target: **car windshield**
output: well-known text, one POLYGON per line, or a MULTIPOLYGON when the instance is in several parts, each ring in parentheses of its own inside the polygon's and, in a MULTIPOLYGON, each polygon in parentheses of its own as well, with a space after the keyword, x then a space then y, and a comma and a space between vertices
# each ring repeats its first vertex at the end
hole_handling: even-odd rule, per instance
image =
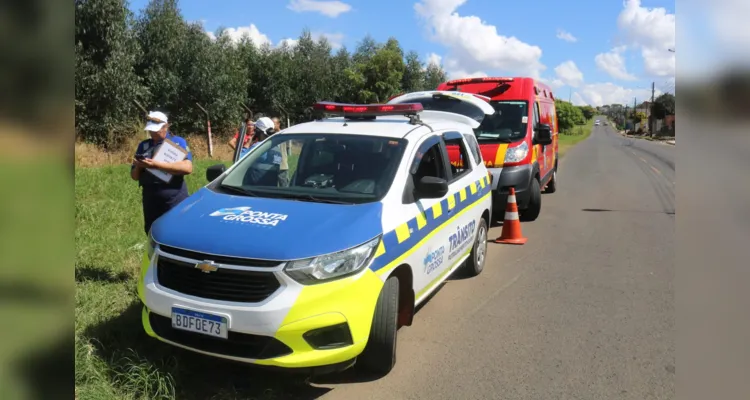
POLYGON ((280 134, 272 136, 250 151, 215 187, 227 193, 256 197, 281 198, 315 202, 349 204, 379 201, 389 190, 404 151, 407 141, 403 139, 358 135, 330 134, 280 134))
POLYGON ((478 141, 481 143, 504 142, 512 142, 520 140, 526 136, 528 121, 528 103, 525 101, 491 101, 490 103, 496 111, 493 115, 485 117, 480 126, 474 130, 478 141))

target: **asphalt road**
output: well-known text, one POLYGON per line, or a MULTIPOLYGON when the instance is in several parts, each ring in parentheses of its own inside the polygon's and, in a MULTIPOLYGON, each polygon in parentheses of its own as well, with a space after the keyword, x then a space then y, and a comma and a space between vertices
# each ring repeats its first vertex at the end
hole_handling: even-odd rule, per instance
MULTIPOLYGON (((336 380, 319 378, 313 385, 330 389, 322 399, 595 399, 671 399, 675 398, 674 233, 674 146, 619 136, 610 126, 599 126, 588 139, 573 147, 560 162, 558 192, 543 196, 543 212, 537 221, 523 224, 523 232, 530 240, 523 246, 491 244, 485 271, 475 279, 452 279, 417 313, 413 325, 399 330, 397 367, 386 377, 368 382, 348 374, 336 380)), ((500 236, 501 227, 491 229, 491 236, 500 236)))

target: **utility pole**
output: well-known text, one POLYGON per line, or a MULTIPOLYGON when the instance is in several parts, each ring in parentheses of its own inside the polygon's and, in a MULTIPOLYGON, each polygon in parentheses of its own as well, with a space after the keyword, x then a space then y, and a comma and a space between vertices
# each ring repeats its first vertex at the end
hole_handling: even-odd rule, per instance
POLYGON ((572 103, 572 88, 569 88, 569 103, 572 103))
POLYGON ((652 91, 651 104, 648 111, 649 111, 648 115, 649 119, 649 129, 651 137, 654 137, 654 133, 655 121, 652 111, 654 106, 655 96, 655 82, 652 82, 652 91))

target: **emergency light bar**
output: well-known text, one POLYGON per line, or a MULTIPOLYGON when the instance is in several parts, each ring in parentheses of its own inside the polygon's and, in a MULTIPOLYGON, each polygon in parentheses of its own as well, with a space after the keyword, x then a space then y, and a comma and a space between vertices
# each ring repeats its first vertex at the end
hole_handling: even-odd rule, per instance
POLYGON ((467 84, 490 83, 500 83, 511 82, 515 79, 511 78, 489 77, 478 77, 474 78, 466 78, 451 80, 445 83, 448 85, 454 86, 457 85, 467 84))
POLYGON ((346 116, 366 116, 389 115, 415 115, 424 109, 421 103, 384 104, 349 104, 326 102, 319 102, 313 105, 314 111, 319 111, 330 114, 346 116))

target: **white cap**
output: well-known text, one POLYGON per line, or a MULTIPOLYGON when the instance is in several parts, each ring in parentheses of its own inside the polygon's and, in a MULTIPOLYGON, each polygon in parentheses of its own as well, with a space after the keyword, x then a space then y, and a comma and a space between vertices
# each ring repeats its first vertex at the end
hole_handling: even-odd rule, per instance
POLYGON ((256 129, 258 129, 264 132, 265 133, 268 129, 276 127, 274 123, 270 118, 266 117, 262 117, 257 120, 255 124, 256 129))
POLYGON ((145 130, 155 132, 159 131, 168 121, 167 117, 164 113, 157 111, 151 111, 147 117, 148 121, 146 125, 145 130))

